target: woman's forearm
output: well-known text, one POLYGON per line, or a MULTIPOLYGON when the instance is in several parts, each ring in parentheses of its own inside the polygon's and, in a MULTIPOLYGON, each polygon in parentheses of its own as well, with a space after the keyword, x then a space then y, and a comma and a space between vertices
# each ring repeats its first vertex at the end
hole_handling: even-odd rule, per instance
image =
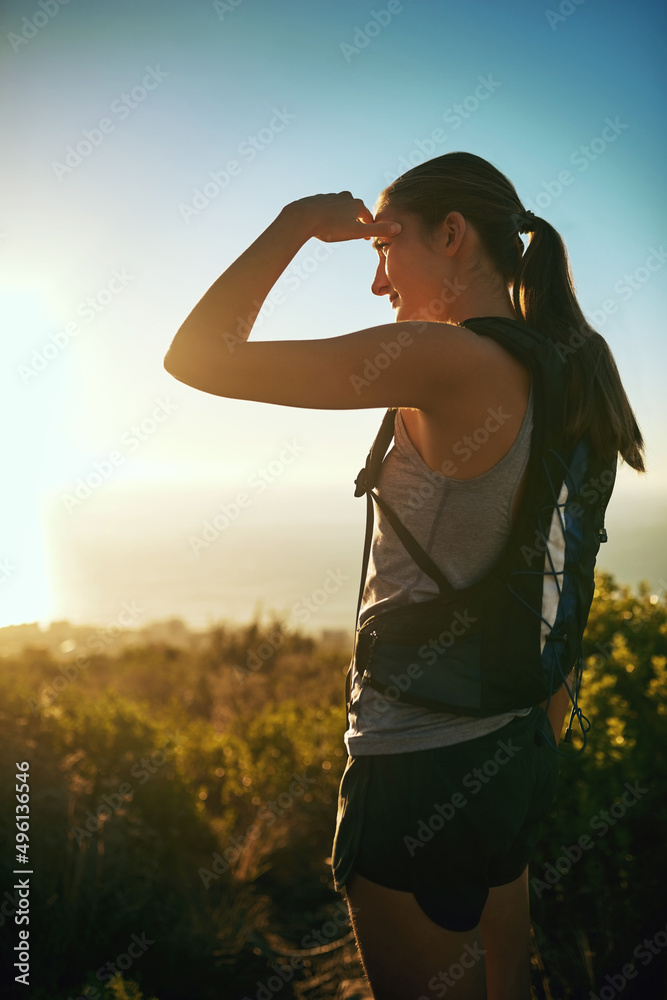
POLYGON ((271 289, 296 254, 312 235, 307 215, 300 211, 296 202, 284 208, 272 223, 227 269, 213 284, 183 322, 169 348, 163 364, 168 370, 176 373, 197 364, 204 364, 213 356, 219 355, 223 347, 231 351, 247 338, 257 313, 271 289))

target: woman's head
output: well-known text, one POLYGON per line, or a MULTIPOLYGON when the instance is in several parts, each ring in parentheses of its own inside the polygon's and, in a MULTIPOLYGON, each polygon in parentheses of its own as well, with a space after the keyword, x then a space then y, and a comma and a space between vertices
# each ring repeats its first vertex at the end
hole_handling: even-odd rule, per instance
POLYGON ((514 316, 507 291, 489 272, 479 273, 478 263, 480 244, 479 237, 460 212, 450 212, 433 233, 428 231, 418 216, 407 211, 387 206, 375 212, 376 221, 390 220, 400 223, 400 232, 394 236, 374 238, 373 243, 379 254, 379 262, 371 288, 375 295, 388 295, 398 320, 420 320, 455 323, 479 313, 480 304, 487 305, 494 313, 514 316), (494 301, 489 301, 488 290, 494 284, 498 284, 494 301))
POLYGON ((489 162, 473 154, 462 152, 453 152, 436 158, 414 168, 400 177, 382 192, 376 206, 376 215, 385 210, 402 210, 418 218, 426 238, 434 236, 445 219, 452 212, 461 213, 478 234, 490 263, 508 284, 512 282, 523 251, 523 244, 518 234, 518 220, 525 216, 525 211, 511 182, 489 162))
POLYGON ((595 448, 602 454, 620 453, 627 463, 643 471, 642 438, 606 341, 589 325, 577 301, 565 245, 556 230, 545 220, 527 213, 509 179, 487 160, 467 152, 451 152, 418 165, 395 180, 380 194, 374 214, 405 213, 414 220, 426 243, 436 240, 436 247, 442 248, 443 222, 459 212, 473 232, 471 267, 485 274, 488 280, 501 282, 517 317, 553 339, 568 362, 570 388, 565 428, 576 438, 589 431, 595 448), (520 237, 523 231, 531 234, 527 248, 520 237))

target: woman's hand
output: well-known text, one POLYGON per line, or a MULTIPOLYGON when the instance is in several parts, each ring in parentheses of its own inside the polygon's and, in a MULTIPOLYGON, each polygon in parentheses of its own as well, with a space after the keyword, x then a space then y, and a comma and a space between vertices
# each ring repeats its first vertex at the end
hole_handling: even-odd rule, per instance
POLYGON ((556 745, 558 745, 561 739, 563 727, 569 706, 570 698, 568 686, 571 690, 574 679, 574 670, 568 676, 566 684, 563 684, 556 692, 552 694, 550 700, 541 703, 542 708, 546 713, 548 704, 548 718, 552 728, 556 745))
POLYGON ((361 199, 355 199, 348 190, 338 193, 320 194, 297 200, 288 206, 289 210, 298 214, 309 235, 325 242, 336 242, 362 238, 367 239, 396 235, 402 228, 400 223, 387 222, 379 223, 374 222, 372 214, 361 199))

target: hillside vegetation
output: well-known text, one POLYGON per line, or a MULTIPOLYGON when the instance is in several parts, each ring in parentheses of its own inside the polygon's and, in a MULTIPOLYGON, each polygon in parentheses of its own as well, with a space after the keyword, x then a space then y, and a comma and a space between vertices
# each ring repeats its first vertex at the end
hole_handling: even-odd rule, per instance
MULTIPOLYGON (((272 621, 211 630, 206 645, 189 651, 153 644, 115 656, 91 655, 86 665, 56 662, 46 651, 30 650, 0 661, 0 784, 2 800, 0 867, 5 894, 0 914, 4 983, 13 980, 15 854, 14 787, 17 762, 30 763, 31 991, 32 1000, 65 1000, 85 996, 102 1000, 272 999, 335 997, 339 980, 359 976, 342 897, 334 891, 329 864, 339 781, 345 763, 343 686, 350 650, 323 646, 272 621)), ((587 668, 579 703, 591 724, 585 754, 561 762, 559 791, 531 869, 536 996, 583 998, 615 976, 624 978, 623 996, 658 997, 664 968, 667 801, 667 616, 665 602, 642 587, 637 595, 606 576, 600 577, 586 635, 587 668), (637 973, 632 979, 621 970, 631 962, 637 973)))

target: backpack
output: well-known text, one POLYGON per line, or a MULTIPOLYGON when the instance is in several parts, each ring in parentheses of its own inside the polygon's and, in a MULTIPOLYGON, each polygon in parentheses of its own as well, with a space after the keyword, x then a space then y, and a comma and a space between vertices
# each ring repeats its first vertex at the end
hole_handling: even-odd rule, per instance
MULTIPOLYGON (((603 519, 616 476, 616 458, 604 460, 595 455, 588 435, 568 445, 563 432, 568 368, 554 341, 521 322, 497 317, 481 317, 460 324, 480 335, 492 337, 530 369, 533 385, 533 431, 523 493, 506 546, 488 574, 470 587, 456 589, 400 520, 376 486, 384 456, 393 437, 397 408, 388 408, 364 466, 355 481, 355 496, 367 496, 367 518, 353 657, 346 678, 346 702, 350 710, 352 669, 355 664, 363 685, 368 684, 391 700, 451 713, 482 717, 530 707, 546 700, 565 683, 573 705, 564 742, 570 742, 573 717, 578 717, 585 750, 588 723, 577 702, 583 667, 583 635, 594 592, 594 567, 600 544, 607 540, 603 519), (372 614, 360 628, 358 622, 372 540, 374 504, 380 509, 416 563, 438 586, 439 596, 372 614), (574 667, 574 678, 571 690, 566 679, 574 667)), ((559 752, 549 734, 545 734, 552 748, 559 752)))

